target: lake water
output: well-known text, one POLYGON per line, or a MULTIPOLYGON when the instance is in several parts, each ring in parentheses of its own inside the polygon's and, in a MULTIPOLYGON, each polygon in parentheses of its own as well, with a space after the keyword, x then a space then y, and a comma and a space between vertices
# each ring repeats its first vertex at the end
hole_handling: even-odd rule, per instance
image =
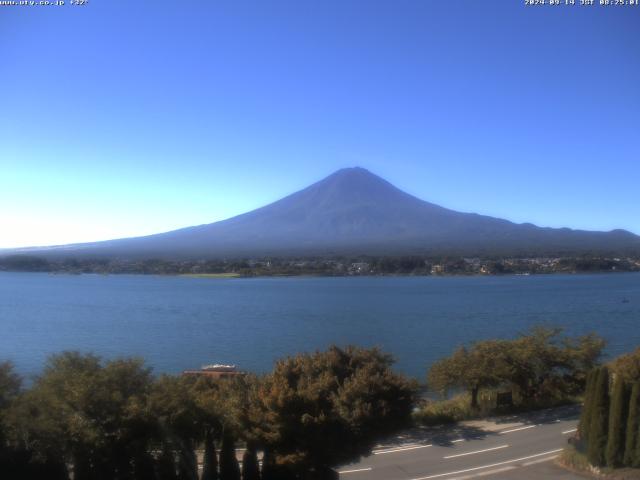
POLYGON ((0 272, 0 359, 11 359, 23 375, 38 373, 47 355, 67 349, 95 352, 105 357, 138 355, 144 357, 156 372, 177 372, 211 362, 234 363, 246 370, 261 372, 270 370, 276 357, 324 348, 332 343, 382 347, 396 356, 398 370, 423 379, 428 365, 461 344, 480 339, 513 336, 535 324, 544 323, 563 326, 570 335, 595 331, 608 340, 608 353, 614 355, 640 346, 640 274, 558 275, 486 277, 399 277, 204 279, 171 276, 99 275, 60 275, 0 272))

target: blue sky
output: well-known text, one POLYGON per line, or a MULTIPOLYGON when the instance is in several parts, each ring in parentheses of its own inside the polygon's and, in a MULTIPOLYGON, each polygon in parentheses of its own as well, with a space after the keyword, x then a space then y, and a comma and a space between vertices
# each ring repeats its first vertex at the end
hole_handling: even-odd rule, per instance
POLYGON ((241 1, 162 1, 91 0, 85 7, 0 7, 0 247, 54 244, 140 235, 219 220, 256 208, 301 188, 342 167, 358 165, 370 169, 410 193, 443 206, 545 225, 592 229, 625 228, 640 234, 640 7, 525 7, 521 1, 241 1))

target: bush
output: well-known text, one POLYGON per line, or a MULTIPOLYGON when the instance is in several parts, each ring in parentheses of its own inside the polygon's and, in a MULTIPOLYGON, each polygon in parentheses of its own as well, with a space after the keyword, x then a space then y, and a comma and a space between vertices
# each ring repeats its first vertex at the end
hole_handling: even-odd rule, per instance
POLYGON ((585 454, 577 450, 574 446, 570 445, 564 449, 560 457, 560 463, 571 469, 578 471, 588 471, 592 468, 585 454))
POLYGON ((470 395, 466 393, 457 395, 450 399, 439 401, 428 401, 424 406, 414 413, 414 422, 420 425, 431 426, 452 423, 473 418, 478 415, 478 410, 471 408, 470 395))

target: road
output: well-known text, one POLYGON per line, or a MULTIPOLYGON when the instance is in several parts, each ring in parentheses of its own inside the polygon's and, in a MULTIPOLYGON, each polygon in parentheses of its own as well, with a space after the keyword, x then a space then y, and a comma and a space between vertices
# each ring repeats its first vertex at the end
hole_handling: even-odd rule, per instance
POLYGON ((467 422, 451 427, 410 432, 387 444, 374 449, 373 454, 356 463, 343 466, 339 469, 341 480, 456 480, 476 478, 499 479, 528 479, 553 478, 572 480, 581 478, 554 465, 553 461, 567 444, 567 439, 575 432, 579 412, 578 408, 572 406, 552 409, 521 416, 504 417, 484 422, 467 422))

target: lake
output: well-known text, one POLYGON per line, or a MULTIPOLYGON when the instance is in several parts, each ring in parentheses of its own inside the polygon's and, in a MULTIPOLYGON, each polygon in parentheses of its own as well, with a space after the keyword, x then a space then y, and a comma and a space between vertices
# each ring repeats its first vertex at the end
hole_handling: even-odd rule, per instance
POLYGON ((570 335, 596 331, 608 341, 607 353, 613 355, 632 350, 640 344, 640 274, 557 275, 470 277, 395 277, 207 279, 171 276, 101 275, 59 275, 0 272, 0 360, 11 359, 21 374, 37 374, 49 354, 69 349, 94 352, 104 357, 143 356, 156 372, 177 372, 210 363, 234 363, 244 370, 263 372, 270 370, 275 359, 287 355, 324 348, 332 343, 379 346, 397 357, 396 369, 422 379, 429 364, 451 352, 458 345, 480 339, 515 336, 532 325, 542 323, 563 326, 570 335))

